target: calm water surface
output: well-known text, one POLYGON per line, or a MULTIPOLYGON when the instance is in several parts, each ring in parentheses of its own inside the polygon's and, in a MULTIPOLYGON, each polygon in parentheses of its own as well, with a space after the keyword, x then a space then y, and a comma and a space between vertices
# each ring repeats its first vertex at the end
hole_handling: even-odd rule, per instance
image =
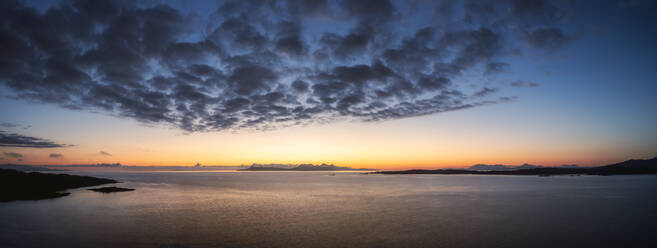
POLYGON ((594 247, 657 247, 657 176, 565 176, 555 177, 509 176, 378 175, 353 173, 303 172, 73 172, 79 174, 116 179, 123 182, 116 186, 135 188, 133 192, 102 194, 82 189, 72 190, 70 196, 49 200, 0 203, 0 247, 594 247))

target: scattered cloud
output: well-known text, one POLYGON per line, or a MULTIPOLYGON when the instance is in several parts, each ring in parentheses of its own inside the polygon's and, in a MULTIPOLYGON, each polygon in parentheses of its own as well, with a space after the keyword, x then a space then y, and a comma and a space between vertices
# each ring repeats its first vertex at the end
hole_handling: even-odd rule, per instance
POLYGON ((482 89, 474 94, 474 96, 480 97, 484 97, 489 95, 490 94, 494 93, 498 91, 498 89, 494 88, 488 88, 486 87, 482 89))
POLYGON ((4 152, 4 155, 8 157, 19 159, 23 158, 23 155, 19 153, 11 152, 4 152))
POLYGON ((7 133, 3 131, 0 131, 0 147, 13 147, 36 148, 57 148, 68 147, 72 145, 59 144, 52 141, 40 138, 32 137, 14 133, 7 133))
POLYGON ((509 70, 508 65, 500 62, 514 50, 521 49, 554 52, 572 39, 561 27, 565 15, 560 2, 536 0, 470 1, 450 1, 449 5, 432 1, 421 2, 421 8, 400 8, 386 0, 368 1, 227 1, 207 18, 174 8, 165 3, 155 5, 148 1, 137 3, 130 1, 67 1, 42 11, 12 0, 0 2, 0 38, 3 42, 0 52, 0 83, 12 90, 12 97, 32 102, 55 104, 65 108, 99 112, 131 118, 146 123, 163 123, 191 132, 247 128, 266 129, 346 118, 368 121, 386 120, 444 112, 504 102, 512 97, 485 99, 491 91, 482 83, 470 88, 473 80, 509 70), (419 9, 434 10, 426 19, 436 18, 444 21, 409 22, 419 9))
POLYGON ((540 84, 536 82, 528 82, 521 80, 517 80, 509 83, 510 86, 515 87, 521 88, 522 87, 536 87, 540 86, 540 84))
POLYGON ((24 130, 31 128, 31 125, 22 125, 14 123, 8 122, 2 122, 4 123, 0 123, 0 127, 10 129, 16 128, 20 128, 24 130))
POLYGON ((486 67, 485 74, 488 75, 498 73, 507 72, 509 67, 509 64, 501 62, 491 62, 486 65, 486 67))
POLYGON ((58 159, 63 159, 63 155, 58 153, 51 153, 49 156, 49 158, 58 159))
POLYGON ((104 151, 100 151, 99 154, 105 156, 111 156, 113 155, 109 153, 104 151))
POLYGON ((9 128, 17 127, 18 125, 13 123, 5 122, 1 123, 0 122, 0 127, 9 128))

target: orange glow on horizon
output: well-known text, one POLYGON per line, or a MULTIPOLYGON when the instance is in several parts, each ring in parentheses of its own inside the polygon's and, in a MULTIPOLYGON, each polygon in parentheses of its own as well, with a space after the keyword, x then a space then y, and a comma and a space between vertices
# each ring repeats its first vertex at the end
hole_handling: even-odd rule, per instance
POLYGON ((395 169, 407 169, 464 168, 478 163, 517 165, 526 163, 548 166, 558 166, 564 164, 576 164, 582 166, 602 165, 626 160, 632 158, 651 158, 655 155, 650 145, 628 148, 625 143, 600 138, 596 133, 575 132, 571 130, 552 129, 548 126, 537 131, 536 127, 532 129, 497 127, 469 121, 458 121, 459 115, 465 115, 468 111, 463 111, 430 116, 372 123, 339 122, 328 125, 283 128, 279 130, 201 133, 181 134, 180 130, 158 127, 144 126, 118 119, 94 116, 95 120, 112 126, 112 132, 108 132, 105 126, 88 124, 73 121, 46 128, 32 128, 32 135, 75 146, 60 148, 2 148, 3 153, 13 152, 22 154, 23 161, 7 156, 0 157, 0 163, 43 165, 57 165, 115 163, 139 166, 191 166, 195 164, 229 166, 276 163, 280 164, 325 163, 356 168, 395 169), (575 136, 578 142, 564 142, 566 136, 575 136), (48 157, 52 153, 61 154, 61 158, 48 157), (457 121, 442 121, 443 118, 457 119, 457 121), (101 155, 100 151, 106 152, 111 155, 101 155), (430 127, 425 123, 433 123, 430 127))

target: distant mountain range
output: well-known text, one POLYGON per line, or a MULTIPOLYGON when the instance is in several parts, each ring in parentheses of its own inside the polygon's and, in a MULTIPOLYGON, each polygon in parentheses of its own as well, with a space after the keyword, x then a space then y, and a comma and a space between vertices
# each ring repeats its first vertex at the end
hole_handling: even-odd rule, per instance
POLYGON ((559 167, 547 167, 528 165, 516 166, 494 165, 475 165, 467 169, 448 169, 426 170, 385 171, 375 172, 381 174, 441 174, 448 175, 461 174, 484 175, 537 175, 541 176, 562 175, 617 175, 640 174, 657 174, 657 157, 648 160, 635 159, 629 160, 619 163, 595 167, 580 167, 572 165, 566 165, 559 167))
POLYGON ((301 164, 297 166, 282 166, 277 164, 263 165, 259 164, 255 164, 247 168, 241 170, 248 171, 369 171, 377 169, 360 168, 356 169, 349 167, 341 167, 330 164, 312 165, 314 164, 301 164))
POLYGON ((535 165, 524 163, 526 164, 520 165, 505 165, 497 164, 493 165, 483 164, 477 164, 472 166, 468 168, 468 170, 481 171, 507 171, 523 169, 547 168, 586 168, 588 167, 582 167, 575 165, 562 165, 559 167, 548 167, 539 165, 535 165))

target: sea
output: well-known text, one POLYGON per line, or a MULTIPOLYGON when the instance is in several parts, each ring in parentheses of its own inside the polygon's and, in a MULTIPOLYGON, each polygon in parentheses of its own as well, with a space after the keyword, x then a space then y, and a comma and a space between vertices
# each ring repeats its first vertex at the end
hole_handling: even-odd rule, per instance
POLYGON ((115 179, 122 182, 111 186, 134 188, 136 191, 105 194, 91 191, 86 188, 74 189, 69 196, 54 199, 0 203, 0 247, 328 247, 636 247, 657 247, 657 175, 617 176, 550 176, 436 175, 388 175, 345 172, 154 171, 118 171, 110 172, 86 171, 66 173, 115 179))

